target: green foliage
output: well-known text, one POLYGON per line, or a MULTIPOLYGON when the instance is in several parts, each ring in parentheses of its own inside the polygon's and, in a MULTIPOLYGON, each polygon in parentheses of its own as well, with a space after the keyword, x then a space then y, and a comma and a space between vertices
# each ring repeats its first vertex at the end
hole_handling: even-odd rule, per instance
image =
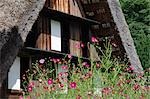
POLYGON ((130 29, 132 37, 133 37, 135 45, 136 45, 137 52, 140 58, 142 65, 144 69, 150 67, 150 27, 149 29, 150 23, 150 0, 120 0, 121 5, 126 19, 130 29))
POLYGON ((94 43, 93 47, 94 46, 102 52, 102 54, 100 57, 100 61, 98 62, 94 62, 91 60, 86 61, 79 58, 78 63, 74 63, 70 61, 72 58, 67 59, 69 58, 60 59, 57 62, 55 61, 59 59, 50 59, 45 58, 43 62, 38 61, 37 60, 35 64, 33 64, 32 69, 27 72, 27 79, 24 81, 28 82, 25 87, 25 91, 29 94, 24 94, 24 96, 20 96, 20 99, 29 99, 27 98, 36 99, 88 99, 122 99, 148 99, 150 96, 149 92, 150 90, 149 86, 146 86, 149 84, 146 84, 147 80, 146 76, 142 73, 138 75, 133 73, 134 68, 132 66, 128 66, 120 62, 116 59, 112 59, 112 48, 110 44, 109 43, 105 45, 106 49, 106 50, 102 51, 100 47, 94 43), (53 62, 57 64, 55 70, 58 69, 57 65, 61 66, 62 71, 58 73, 56 72, 56 77, 51 76, 50 74, 54 74, 54 72, 51 68, 52 66, 51 62, 53 62), (67 66, 67 72, 65 67, 67 66), (67 77, 69 79, 63 79, 67 77), (58 75, 61 73, 63 75, 58 75), (64 86, 59 86, 62 85, 64 86))

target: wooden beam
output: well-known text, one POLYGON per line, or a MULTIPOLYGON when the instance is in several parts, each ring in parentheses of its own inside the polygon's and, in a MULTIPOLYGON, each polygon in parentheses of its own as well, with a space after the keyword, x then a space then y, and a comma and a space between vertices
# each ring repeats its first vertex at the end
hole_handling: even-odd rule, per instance
POLYGON ((82 17, 86 17, 85 14, 84 9, 83 11, 83 7, 80 0, 76 0, 77 3, 81 12, 82 16, 82 17))
POLYGON ((69 20, 81 22, 81 23, 92 24, 90 25, 95 24, 100 24, 100 22, 90 19, 82 17, 80 17, 72 15, 65 13, 55 10, 54 10, 50 8, 44 8, 42 12, 41 11, 41 15, 44 15, 49 17, 52 18, 56 19, 61 21, 63 19, 67 21, 67 20, 71 21, 69 20))
MULTIPOLYGON (((40 56, 48 57, 53 56, 55 58, 64 58, 66 55, 66 53, 63 53, 55 51, 51 51, 43 50, 36 48, 28 47, 24 47, 26 48, 23 48, 19 54, 19 56, 23 56, 38 57, 42 57, 40 56)), ((78 62, 78 57, 74 55, 72 55, 72 61, 77 62, 78 62)), ((89 58, 81 57, 79 58, 82 60, 90 61, 90 59, 89 58)))

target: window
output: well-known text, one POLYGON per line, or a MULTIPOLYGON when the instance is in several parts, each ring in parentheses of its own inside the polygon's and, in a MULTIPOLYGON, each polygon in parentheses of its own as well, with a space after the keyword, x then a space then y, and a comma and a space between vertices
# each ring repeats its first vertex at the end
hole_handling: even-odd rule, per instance
POLYGON ((51 50, 61 51, 61 25, 59 21, 51 20, 51 50))
POLYGON ((38 49, 50 51, 50 50, 59 51, 61 52, 62 51, 61 46, 62 46, 61 43, 61 30, 62 32, 61 27, 61 22, 49 19, 49 18, 42 16, 44 17, 40 17, 34 25, 31 32, 28 34, 25 44, 26 47, 29 47, 38 48, 38 49))
POLYGON ((17 57, 15 60, 8 73, 8 89, 16 90, 20 90, 20 57, 17 57))
POLYGON ((26 47, 30 47, 37 48, 41 50, 54 51, 56 51, 64 53, 69 53, 76 56, 81 56, 88 57, 88 50, 87 43, 89 40, 89 25, 85 24, 87 23, 83 24, 79 23, 80 22, 62 20, 56 19, 58 20, 51 19, 43 16, 41 17, 40 17, 34 25, 31 32, 28 34, 25 45, 26 47), (79 48, 76 47, 81 45, 79 44, 84 44, 84 47, 79 49, 79 48))

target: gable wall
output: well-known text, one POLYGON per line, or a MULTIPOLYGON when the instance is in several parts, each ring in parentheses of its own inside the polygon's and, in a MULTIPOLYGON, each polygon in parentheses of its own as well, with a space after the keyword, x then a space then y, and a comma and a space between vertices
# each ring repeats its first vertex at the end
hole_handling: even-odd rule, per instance
POLYGON ((77 16, 82 17, 82 15, 79 7, 77 2, 75 1, 77 0, 47 0, 45 4, 45 7, 48 7, 54 10, 56 10, 66 13, 77 16))

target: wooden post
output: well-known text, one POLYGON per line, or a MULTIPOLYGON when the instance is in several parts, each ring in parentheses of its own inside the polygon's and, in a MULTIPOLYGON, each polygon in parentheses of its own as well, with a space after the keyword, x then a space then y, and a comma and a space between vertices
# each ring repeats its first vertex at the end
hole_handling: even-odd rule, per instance
POLYGON ((62 90, 57 93, 63 94, 67 94, 68 92, 68 82, 67 84, 68 77, 67 79, 68 75, 66 74, 68 71, 68 69, 64 70, 63 70, 61 66, 62 66, 64 65, 59 65, 58 63, 57 68, 57 76, 60 80, 61 84, 63 84, 64 85, 63 90, 62 90), (60 78, 59 75, 61 72, 62 76, 60 78), (66 80, 66 81, 65 82, 65 80, 66 80))
POLYGON ((43 37, 43 50, 46 50, 47 45, 46 42, 47 42, 46 39, 46 34, 47 36, 46 31, 47 30, 46 23, 46 17, 43 17, 43 33, 42 31, 43 37))
POLYGON ((2 90, 3 92, 2 87, 2 80, 0 80, 0 98, 2 98, 2 90))
POLYGON ((50 27, 50 23, 49 25, 50 20, 47 18, 46 17, 46 21, 47 27, 46 25, 47 29, 47 32, 46 30, 47 38, 46 36, 47 40, 47 49, 49 52, 50 48, 50 29, 49 31, 50 27))

